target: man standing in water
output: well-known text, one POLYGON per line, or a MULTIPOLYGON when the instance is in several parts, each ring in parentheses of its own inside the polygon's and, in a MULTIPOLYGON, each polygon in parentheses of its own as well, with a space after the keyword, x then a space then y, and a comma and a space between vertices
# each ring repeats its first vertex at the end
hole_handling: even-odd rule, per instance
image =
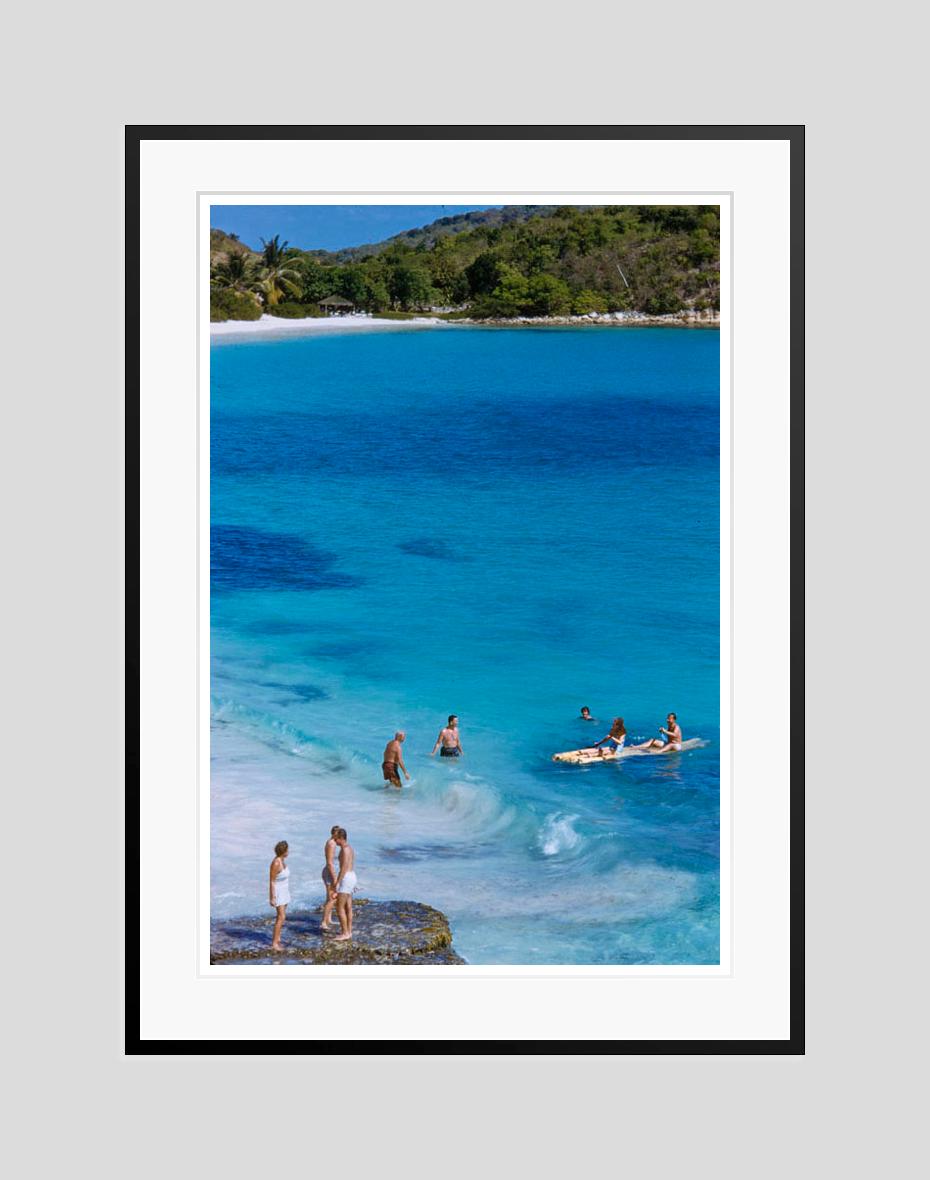
POLYGON ((410 778, 402 759, 401 746, 406 736, 404 731, 397 731, 392 740, 388 742, 383 754, 382 768, 384 780, 399 789, 401 785, 398 769, 402 770, 408 782, 410 778))
POLYGON ((340 933, 332 941, 342 941, 351 940, 353 915, 352 896, 357 886, 357 878, 354 868, 354 851, 348 843, 346 830, 339 827, 334 838, 340 850, 340 864, 336 887, 337 901, 337 914, 340 925, 340 933))
POLYGON ((458 715, 449 715, 447 726, 441 729, 430 756, 435 756, 436 750, 440 748, 440 757, 458 757, 464 754, 461 744, 458 731, 458 715))

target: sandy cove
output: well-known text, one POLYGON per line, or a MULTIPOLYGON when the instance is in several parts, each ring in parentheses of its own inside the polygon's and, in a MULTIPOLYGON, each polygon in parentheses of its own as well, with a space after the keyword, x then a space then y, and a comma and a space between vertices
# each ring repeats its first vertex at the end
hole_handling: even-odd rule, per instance
POLYGON ((651 316, 640 313, 622 312, 569 316, 444 320, 429 316, 398 320, 366 315, 329 316, 292 319, 263 315, 259 320, 210 322, 210 337, 257 335, 323 334, 331 332, 416 328, 447 328, 465 325, 505 327, 510 326, 540 327, 549 326, 654 326, 719 328, 719 312, 686 311, 670 315, 651 316))
POLYGON ((259 320, 210 322, 210 337, 248 335, 325 333, 336 331, 390 329, 410 327, 445 326, 443 321, 427 316, 404 320, 382 319, 374 316, 358 315, 315 317, 292 319, 263 315, 259 320))

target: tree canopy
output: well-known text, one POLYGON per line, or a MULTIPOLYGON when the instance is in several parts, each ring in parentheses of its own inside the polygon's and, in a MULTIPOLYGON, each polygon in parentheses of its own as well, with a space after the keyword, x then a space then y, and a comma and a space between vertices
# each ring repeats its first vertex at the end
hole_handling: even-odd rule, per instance
POLYGON ((620 205, 616 206, 524 206, 443 220, 377 245, 334 253, 298 250, 276 237, 262 242, 263 252, 251 252, 231 235, 211 231, 212 284, 217 288, 251 292, 269 312, 282 303, 313 308, 328 295, 342 296, 363 310, 408 312, 439 308, 457 308, 474 317, 545 316, 623 310, 666 315, 686 308, 719 309, 719 210, 718 206, 620 205))

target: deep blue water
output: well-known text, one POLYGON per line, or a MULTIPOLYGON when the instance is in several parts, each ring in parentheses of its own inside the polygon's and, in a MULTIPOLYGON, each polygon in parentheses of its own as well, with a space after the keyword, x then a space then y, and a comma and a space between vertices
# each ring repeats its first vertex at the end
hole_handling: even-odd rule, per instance
POLYGON ((588 328, 572 329, 435 329, 220 341, 211 347, 212 876, 214 914, 268 913, 266 874, 276 840, 288 839, 294 902, 316 904, 321 898, 322 846, 332 823, 344 824, 357 851, 361 896, 423 900, 450 915, 457 949, 473 964, 716 963, 719 951, 719 336, 715 330, 588 328), (677 712, 685 736, 706 739, 696 751, 585 768, 554 764, 550 755, 602 736, 618 713, 635 739, 653 736, 669 710, 677 712), (395 729, 407 730, 406 759, 414 781, 398 794, 381 786, 380 753, 395 729), (466 757, 459 762, 426 757, 448 713, 458 713, 466 757), (590 706, 600 725, 577 721, 580 705, 590 706))

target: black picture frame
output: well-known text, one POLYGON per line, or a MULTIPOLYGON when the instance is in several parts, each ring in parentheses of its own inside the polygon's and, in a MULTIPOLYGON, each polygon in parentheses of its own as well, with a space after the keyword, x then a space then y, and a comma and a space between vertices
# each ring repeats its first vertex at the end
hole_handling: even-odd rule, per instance
POLYGON ((125 130, 125 264, 126 286, 125 336, 126 604, 126 789, 125 1052, 130 1055, 372 1054, 635 1055, 803 1055, 805 1050, 804 975, 804 770, 803 589, 804 567, 804 125, 471 126, 281 126, 126 125, 125 130), (379 140, 664 140, 668 141, 777 140, 790 144, 790 496, 790 691, 790 894, 789 1036, 782 1040, 407 1040, 142 1040, 140 1021, 139 834, 141 764, 140 755, 140 324, 134 299, 140 284, 140 152, 144 140, 379 140))

